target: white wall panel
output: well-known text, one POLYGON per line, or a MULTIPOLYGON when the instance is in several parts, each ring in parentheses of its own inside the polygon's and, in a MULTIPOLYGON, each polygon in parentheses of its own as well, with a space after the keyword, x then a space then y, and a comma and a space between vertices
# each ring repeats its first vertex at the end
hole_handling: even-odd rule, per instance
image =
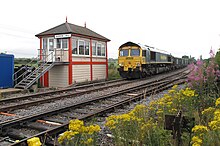
POLYGON ((106 62, 106 58, 102 58, 94 57, 92 59, 93 62, 106 62))
POLYGON ((52 87, 64 87, 68 86, 68 65, 56 65, 58 66, 54 66, 51 70, 50 68, 49 75, 49 86, 52 87))
POLYGON ((89 62, 90 60, 90 58, 89 57, 81 56, 82 57, 77 56, 73 56, 72 59, 73 63, 75 61, 85 62, 89 62))
POLYGON ((91 80, 90 75, 90 65, 73 65, 72 70, 73 68, 72 74, 73 72, 73 83, 89 81, 91 80))
POLYGON ((100 65, 93 65, 93 80, 107 79, 106 78, 106 65, 102 65, 104 64, 100 65))

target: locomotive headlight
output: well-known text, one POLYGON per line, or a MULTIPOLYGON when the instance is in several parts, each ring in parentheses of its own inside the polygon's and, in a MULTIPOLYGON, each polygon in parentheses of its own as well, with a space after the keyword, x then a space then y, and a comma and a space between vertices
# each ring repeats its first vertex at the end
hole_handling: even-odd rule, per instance
POLYGON ((136 66, 140 67, 141 66, 139 62, 135 64, 137 65, 136 66))
POLYGON ((119 63, 119 66, 123 66, 124 64, 123 63, 119 63))

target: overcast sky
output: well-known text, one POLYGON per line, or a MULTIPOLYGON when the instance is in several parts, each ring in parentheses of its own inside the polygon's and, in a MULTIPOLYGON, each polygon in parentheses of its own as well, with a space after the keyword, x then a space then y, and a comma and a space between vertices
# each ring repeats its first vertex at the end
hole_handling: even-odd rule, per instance
POLYGON ((183 55, 190 55, 197 58, 201 55, 205 58, 208 58, 211 46, 216 52, 220 46, 220 1, 216 0, 107 0, 23 0, 6 0, 1 1, 0 16, 0 52, 5 52, 16 55, 15 57, 37 57, 37 49, 39 49, 39 39, 35 35, 41 32, 61 24, 64 23, 67 15, 68 21, 69 22, 77 25, 84 26, 85 21, 88 28, 112 40, 108 44, 108 54, 109 58, 117 58, 117 50, 120 45, 128 41, 149 45, 169 52, 175 56, 180 57, 183 55))

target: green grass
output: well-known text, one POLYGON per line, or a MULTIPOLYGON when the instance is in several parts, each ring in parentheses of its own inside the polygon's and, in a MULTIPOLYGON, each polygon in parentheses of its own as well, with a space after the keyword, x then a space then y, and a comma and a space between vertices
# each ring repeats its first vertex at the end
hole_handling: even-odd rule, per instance
POLYGON ((109 62, 108 69, 108 79, 111 80, 117 79, 121 78, 117 69, 118 67, 117 62, 109 62))

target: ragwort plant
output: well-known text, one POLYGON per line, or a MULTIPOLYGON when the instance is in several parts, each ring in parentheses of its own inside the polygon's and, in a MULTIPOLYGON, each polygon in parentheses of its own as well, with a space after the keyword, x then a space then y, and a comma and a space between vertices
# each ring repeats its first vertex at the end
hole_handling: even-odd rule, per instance
POLYGON ((133 110, 126 114, 109 116, 105 125, 110 129, 114 137, 114 139, 115 145, 119 146, 124 145, 124 146, 131 145, 143 145, 156 146, 160 145, 161 146, 165 146, 170 145, 169 142, 166 137, 168 136, 163 128, 159 125, 158 124, 156 120, 148 115, 148 107, 145 105, 137 105, 133 110))
MULTIPOLYGON (((114 136, 115 145, 135 145, 158 146, 164 146, 175 145, 175 141, 172 140, 171 135, 171 131, 164 130, 164 120, 165 114, 172 114, 176 115, 179 110, 183 111, 184 115, 192 116, 195 111, 192 103, 193 99, 197 96, 194 91, 189 88, 178 90, 177 85, 175 85, 170 91, 161 98, 157 100, 151 101, 149 105, 137 105, 133 110, 126 114, 118 115, 113 115, 107 118, 107 121, 105 125, 109 128, 114 136)), ((191 138, 188 133, 185 139, 190 142, 191 138)))
POLYGON ((195 126, 192 130, 194 136, 192 138, 191 142, 192 146, 219 146, 220 144, 220 98, 218 98, 215 102, 215 106, 211 107, 207 107, 209 108, 203 110, 202 112, 202 116, 203 124, 195 125, 195 126))
POLYGON ((97 135, 100 130, 100 128, 98 125, 94 125, 84 126, 84 122, 80 120, 76 119, 75 120, 71 120, 69 124, 69 130, 65 132, 58 138, 58 142, 62 145, 67 146, 93 146, 97 145, 97 135))

